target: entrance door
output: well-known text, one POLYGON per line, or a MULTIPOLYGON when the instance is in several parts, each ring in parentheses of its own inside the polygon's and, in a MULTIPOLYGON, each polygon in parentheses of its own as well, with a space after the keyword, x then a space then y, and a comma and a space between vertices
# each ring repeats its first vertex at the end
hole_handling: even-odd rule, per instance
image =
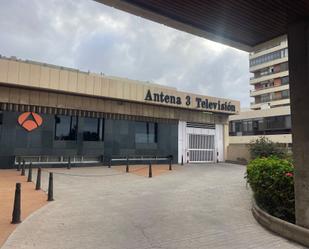
POLYGON ((195 163, 210 162, 214 162, 215 160, 215 136, 213 135, 190 134, 189 134, 188 144, 189 158, 189 162, 195 163))

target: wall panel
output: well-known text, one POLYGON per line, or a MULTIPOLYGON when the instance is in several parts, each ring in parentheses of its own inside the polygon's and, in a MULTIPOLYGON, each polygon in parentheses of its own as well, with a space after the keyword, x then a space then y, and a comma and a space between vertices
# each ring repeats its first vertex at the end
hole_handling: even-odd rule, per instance
MULTIPOLYGON (((69 81, 69 73, 68 71, 60 70, 59 83, 58 89, 62 91, 66 91, 70 88, 68 87, 69 81)), ((57 89, 57 86, 54 87, 57 89)))
POLYGON ((50 83, 50 88, 55 90, 59 90, 59 85, 60 75, 60 71, 59 69, 51 68, 50 71, 50 80, 49 85, 50 83))
POLYGON ((6 82, 8 81, 9 61, 7 60, 0 60, 0 82, 6 82))
POLYGON ((15 61, 9 61, 8 70, 8 81, 14 83, 14 84, 18 84, 19 82, 18 75, 19 77, 19 63, 15 61))
POLYGON ((30 67, 30 82, 27 84, 28 86, 39 87, 40 83, 40 76, 41 70, 39 65, 37 65, 31 64, 30 67))
MULTIPOLYGON (((23 85, 28 84, 29 84, 30 76, 30 64, 28 63, 20 63, 19 70, 19 84, 23 85)), ((1 65, 0 66, 0 72, 1 70, 1 65)), ((1 59, 0 62, 1 63, 1 59)))
POLYGON ((50 74, 50 69, 47 67, 41 66, 40 79, 40 87, 47 89, 49 88, 50 74))

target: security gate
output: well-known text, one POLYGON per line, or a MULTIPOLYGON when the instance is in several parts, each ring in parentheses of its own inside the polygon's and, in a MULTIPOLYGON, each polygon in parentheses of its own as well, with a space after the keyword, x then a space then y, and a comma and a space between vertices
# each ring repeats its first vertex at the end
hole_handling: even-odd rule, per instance
POLYGON ((188 142, 189 162, 214 162, 215 156, 215 136, 213 135, 190 134, 189 134, 188 135, 189 137, 188 142))

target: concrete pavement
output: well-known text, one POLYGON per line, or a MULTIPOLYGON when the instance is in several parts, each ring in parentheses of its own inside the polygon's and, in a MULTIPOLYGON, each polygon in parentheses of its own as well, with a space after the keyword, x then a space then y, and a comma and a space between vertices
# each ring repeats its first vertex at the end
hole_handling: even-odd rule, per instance
MULTIPOLYGON (((251 212, 251 193, 246 187, 246 183, 244 177, 245 167, 231 164, 213 164, 184 166, 181 170, 176 170, 150 179, 132 174, 121 173, 117 170, 100 167, 93 168, 61 169, 53 169, 54 174, 54 193, 55 201, 42 208, 22 223, 6 242, 2 249, 28 249, 32 248, 49 249, 92 249, 96 248, 113 249, 164 249, 239 248, 283 249, 304 248, 277 236, 262 228, 253 218, 251 212)), ((47 173, 43 173, 43 179, 47 180, 47 173)), ((46 180, 42 187, 47 188, 46 180)))

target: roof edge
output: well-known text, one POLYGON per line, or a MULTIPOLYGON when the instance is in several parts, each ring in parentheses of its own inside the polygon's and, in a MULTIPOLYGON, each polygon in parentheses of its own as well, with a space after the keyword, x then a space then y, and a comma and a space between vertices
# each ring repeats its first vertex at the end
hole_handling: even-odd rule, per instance
POLYGON ((211 32, 206 31, 182 22, 177 21, 171 18, 164 16, 143 8, 135 5, 126 1, 120 0, 93 0, 95 1, 126 12, 167 26, 182 31, 216 42, 238 49, 244 51, 249 52, 253 51, 253 47, 230 39, 225 37, 219 36, 211 32))

